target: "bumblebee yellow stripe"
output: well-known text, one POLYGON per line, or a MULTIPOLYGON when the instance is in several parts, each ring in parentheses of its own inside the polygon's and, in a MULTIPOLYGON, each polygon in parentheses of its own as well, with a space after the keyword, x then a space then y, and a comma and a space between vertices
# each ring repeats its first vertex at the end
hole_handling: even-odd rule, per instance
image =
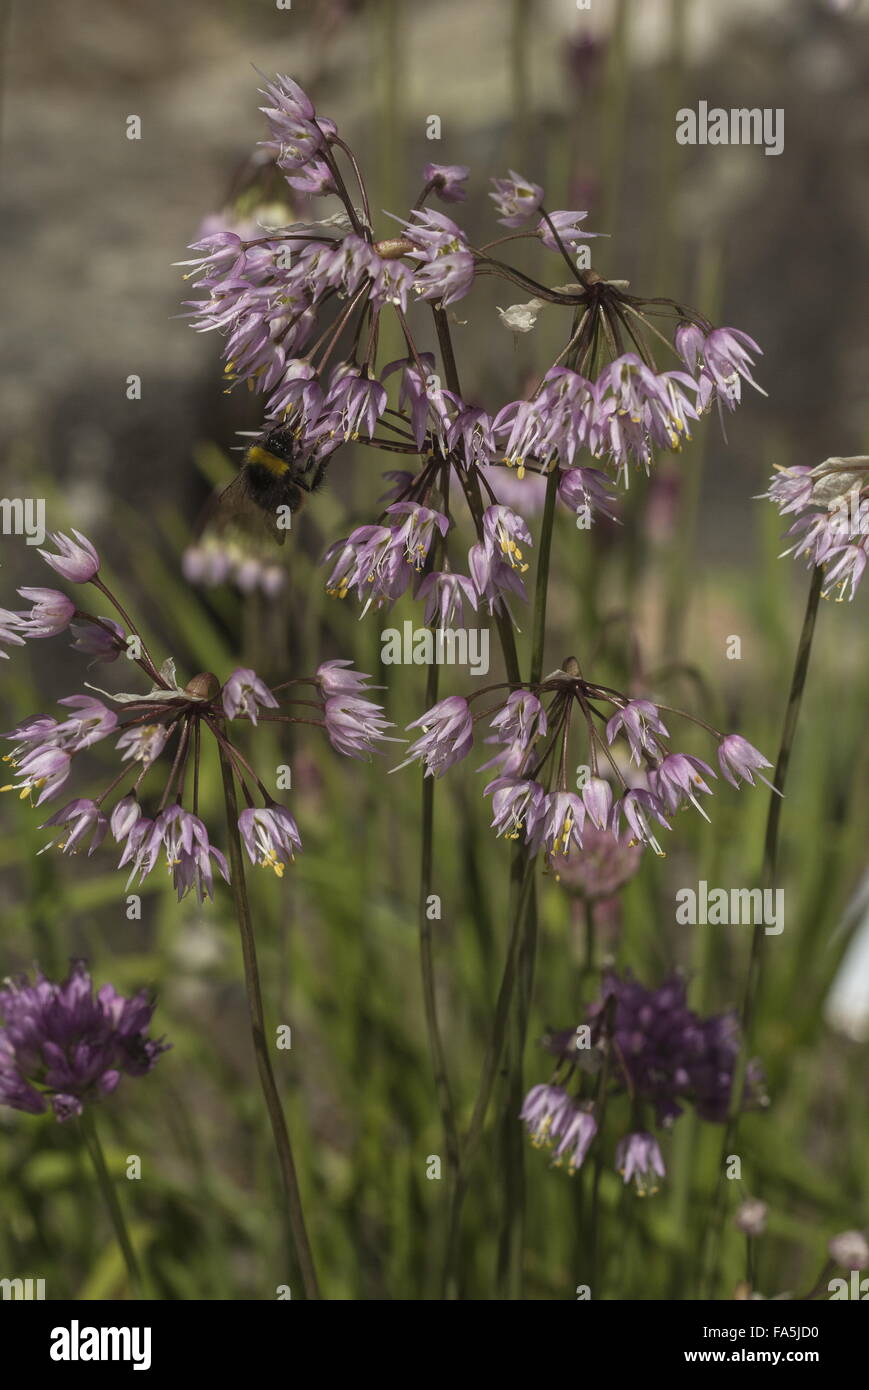
POLYGON ((247 452, 245 461, 249 464, 257 464, 264 467, 272 473, 279 476, 289 471, 289 466, 287 462, 281 459, 274 454, 258 445, 254 445, 247 452))

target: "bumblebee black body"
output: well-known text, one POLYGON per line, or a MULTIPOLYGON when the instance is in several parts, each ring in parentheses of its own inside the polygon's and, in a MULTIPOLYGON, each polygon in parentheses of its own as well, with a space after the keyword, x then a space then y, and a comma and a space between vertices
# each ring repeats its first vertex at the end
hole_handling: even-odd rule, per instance
POLYGON ((290 506, 292 511, 298 510, 304 499, 297 481, 293 481, 291 465, 276 454, 256 444, 247 451, 243 467, 247 492, 251 500, 265 511, 276 514, 279 506, 290 506))
POLYGON ((219 509, 227 520, 256 529, 258 521, 280 545, 286 538, 286 528, 278 524, 282 508, 294 513, 300 510, 308 496, 317 490, 324 481, 328 460, 318 460, 313 456, 300 455, 297 438, 290 426, 280 425, 265 433, 247 449, 238 477, 226 488, 220 499, 219 509))

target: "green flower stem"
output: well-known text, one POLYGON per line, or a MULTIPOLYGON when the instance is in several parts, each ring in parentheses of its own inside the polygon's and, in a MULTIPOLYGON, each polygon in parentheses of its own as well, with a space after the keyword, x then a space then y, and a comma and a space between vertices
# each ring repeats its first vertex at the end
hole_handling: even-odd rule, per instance
POLYGON ((129 1276, 131 1290, 135 1298, 141 1299, 145 1297, 143 1280, 137 1258, 134 1251, 118 1196, 107 1165, 92 1110, 86 1107, 80 1118, 79 1123, 81 1133, 95 1172, 129 1276))
MULTIPOLYGON (((511 870, 511 880, 516 907, 489 1045, 484 1061, 479 1089, 469 1129, 463 1145, 455 1133, 457 1159, 452 1167, 454 1177, 450 1193, 450 1211, 443 1281, 444 1296, 455 1297, 457 1290, 460 1217, 467 1189, 467 1170, 481 1136, 492 1094, 498 1066, 505 1044, 522 933, 526 881, 531 886, 530 863, 522 851, 517 849, 511 870)), ((461 397, 461 387, 447 315, 443 309, 432 309, 444 371, 449 389, 461 397)), ((510 614, 502 607, 495 616, 506 673, 510 683, 520 685, 521 676, 510 614)), ((483 503, 478 479, 474 470, 469 470, 460 480, 478 535, 482 535, 483 503)), ((426 1002, 429 1034, 437 1072, 441 1071, 442 1049, 439 1056, 435 1043, 437 1024, 431 958, 426 964, 424 955, 425 989, 431 993, 426 1002)), ((438 1083, 449 1153, 452 1137, 446 1126, 446 1073, 443 1069, 443 1084, 438 1083)), ((423 845, 432 832, 427 818, 427 797, 434 798, 432 788, 424 792, 423 811, 423 845)), ((422 950, 430 952, 431 938, 421 899, 421 932, 429 934, 422 950)))
MULTIPOLYGON (((422 784, 421 841, 419 915, 420 962, 426 1023, 432 1060, 436 1093, 444 1135, 448 1169, 454 1181, 460 1170, 460 1144, 452 1092, 448 1077, 445 1052, 438 1014, 433 953, 432 925, 427 912, 427 903, 432 890, 434 823, 435 779, 423 773, 422 784)), ((433 663, 428 670, 425 708, 430 709, 438 700, 439 668, 433 663)))
MULTIPOLYGON (((440 1111, 450 1184, 456 1180, 460 1166, 460 1142, 454 1102, 447 1069, 446 1056, 438 1013, 434 960, 432 927, 427 908, 432 889, 434 836, 435 779, 422 773, 421 839, 419 922, 420 961, 425 1015, 438 1106, 440 1111)), ((437 703, 439 691, 439 665, 433 663, 428 667, 425 708, 430 709, 437 703)), ((442 483, 441 505, 445 515, 449 515, 449 474, 445 473, 442 483)), ((447 547, 446 538, 438 537, 436 568, 445 561, 447 547)))
POLYGON ((480 1083, 470 1123, 462 1147, 462 1166, 452 1194, 444 1278, 444 1296, 455 1297, 457 1293, 457 1267, 460 1217, 467 1190, 470 1167, 481 1139, 506 1039, 528 901, 533 885, 533 860, 518 847, 513 862, 514 905, 507 956, 496 1003, 491 1034, 481 1072, 480 1083))
MULTIPOLYGON (((776 885, 783 795, 800 713, 823 582, 823 569, 817 565, 813 571, 795 661, 779 750, 772 782, 780 794, 771 793, 766 829, 761 874, 761 887, 774 889, 776 885)), ((724 1191, 724 1173, 727 1155, 733 1151, 743 1099, 757 1002, 760 991, 766 934, 763 924, 754 927, 741 1016, 742 1042, 734 1074, 728 1120, 721 1152, 713 1226, 717 1237, 715 1245, 720 1247, 725 1208, 724 1191)))
MULTIPOLYGON (((504 1206, 500 1244, 499 1271, 502 1296, 515 1300, 522 1297, 522 1258, 525 1212, 524 1141, 518 1118, 524 1093, 523 1063, 532 995, 536 959, 538 928, 536 886, 532 877, 517 963, 517 997, 511 1038, 502 1132, 504 1183, 504 1206)), ((542 679, 545 639, 548 584, 559 472, 555 465, 548 475, 539 542, 531 645, 530 682, 535 685, 542 679)))
MULTIPOLYGON (((763 888, 775 888, 777 878, 780 828, 784 790, 801 707, 823 581, 823 569, 817 566, 813 571, 800 638, 798 645, 779 751, 772 780, 781 795, 771 794, 765 837, 761 879, 763 888)), ((735 1079, 731 1117, 735 1127, 742 1103, 748 1054, 753 1029, 755 1008, 764 958, 765 929, 760 925, 754 929, 746 987, 741 1017, 743 1040, 739 1067, 735 1079)))
POLYGON ((313 1256, 307 1234, 299 1185, 288 1130, 272 1068, 265 1027, 265 1021, 254 934, 245 880, 242 846, 238 828, 238 806, 232 766, 224 747, 220 743, 219 752, 225 800, 231 883, 242 945, 246 993, 258 1073, 270 1121, 287 1199, 290 1227, 307 1300, 319 1300, 320 1294, 313 1256))

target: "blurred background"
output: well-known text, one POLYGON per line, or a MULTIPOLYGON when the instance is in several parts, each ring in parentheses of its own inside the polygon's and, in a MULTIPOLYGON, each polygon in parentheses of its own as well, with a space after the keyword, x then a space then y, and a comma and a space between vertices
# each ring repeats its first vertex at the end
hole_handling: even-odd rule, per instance
MULTIPOLYGON (((0 376, 0 495, 46 497, 50 529, 79 528, 99 545, 108 579, 142 622, 154 654, 173 655, 184 674, 250 665, 271 681, 307 674, 331 655, 379 672, 379 630, 416 613, 410 601, 368 622, 323 595, 323 548, 376 513, 384 460, 342 449, 324 490, 293 527, 279 596, 191 587, 180 563, 213 485, 232 475, 236 431, 260 425, 255 397, 225 392, 214 338, 194 334, 180 315, 188 291, 177 267, 208 217, 235 211, 248 157, 264 134, 256 69, 295 76, 360 157, 383 235, 416 198, 426 161, 471 165, 470 197, 457 218, 480 241, 495 234, 487 181, 513 167, 546 187, 550 206, 588 208, 595 268, 644 295, 679 298, 758 339, 764 397, 751 391, 723 434, 715 417, 631 495, 622 526, 578 533, 566 517, 556 532, 545 670, 573 652, 607 684, 642 686, 776 752, 809 577, 781 552, 782 519, 759 494, 773 468, 866 450, 869 10, 844 0, 591 0, 478 0, 474 2, 198 0, 184 4, 3 0, 0 168, 5 325, 0 376), (674 112, 703 100, 712 106, 784 108, 784 149, 677 146, 674 112), (129 375, 141 377, 141 400, 126 398, 129 375), (441 140, 425 138, 429 116, 440 116, 441 140), (128 116, 141 117, 141 139, 127 139, 128 116), (731 636, 741 637, 741 660, 726 657, 731 636)), ((270 1022, 291 1024, 294 1044, 277 1062, 299 1152, 311 1234, 327 1296, 344 1300, 437 1298, 446 1183, 426 1180, 426 1157, 443 1151, 417 977, 418 775, 340 761, 317 740, 257 735, 257 765, 293 765, 292 805, 306 848, 282 883, 251 875, 270 1022)), ((0 804, 0 976, 85 955, 98 981, 158 990, 156 1025, 175 1045, 152 1078, 122 1088, 101 1119, 115 1172, 132 1152, 143 1156, 143 1182, 122 1182, 121 1197, 161 1298, 260 1299, 297 1280, 276 1213, 282 1206, 254 1075, 230 902, 177 904, 160 874, 144 883, 142 921, 130 923, 109 847, 90 860, 43 855, 38 813, 8 796, 0 804)), ((769 1232, 759 1247, 756 1286, 765 1296, 810 1289, 834 1232, 867 1225, 865 1075, 869 996, 866 963, 849 965, 850 994, 831 1008, 830 991, 865 914, 868 679, 864 591, 853 604, 823 605, 784 811, 781 865, 788 927, 769 943, 754 1048, 767 1067, 771 1105, 740 1128, 744 1180, 727 1197, 761 1196, 770 1206, 769 1232)), ((759 870, 768 793, 723 789, 706 824, 686 816, 667 860, 646 863, 622 892, 589 907, 551 877, 540 879, 541 945, 525 1068, 528 1084, 547 1079, 546 1028, 573 1026, 594 990, 582 953, 589 910, 605 954, 653 985, 678 966, 690 974, 692 1007, 715 1012, 740 1004, 750 931, 676 926, 674 892, 686 884, 747 885, 759 870)), ((469 1118, 506 942, 506 846, 490 835, 477 772, 463 764, 438 789, 435 887, 444 900, 434 942, 449 1062, 463 1120, 469 1118)), ((74 1132, 0 1109, 0 1181, 6 1194, 0 1274, 46 1277, 49 1297, 111 1298, 124 1289, 124 1272, 74 1132)), ((604 1172, 600 1298, 730 1297, 744 1272, 743 1240, 728 1223, 711 1268, 701 1270, 700 1243, 715 1192, 721 1131, 684 1118, 669 1143, 667 1185, 626 1219, 621 1180, 604 1172)), ((570 1300, 589 1272, 588 1192, 529 1149, 524 1159, 525 1298, 570 1300)), ((465 393, 490 409, 524 392, 560 348, 554 321, 518 339, 497 318, 512 293, 486 279, 459 308, 456 342, 465 393)), ((498 1298, 509 1140, 494 1119, 476 1165, 463 1223, 463 1297, 498 1298)), ((13 650, 1 673, 4 729, 92 681, 118 688, 115 669, 91 671, 60 640, 13 650)), ((15 607, 15 585, 47 581, 35 549, 0 536, 0 606, 15 607)), ((406 668, 386 696, 389 716, 402 726, 424 709, 424 672, 406 668)), ((219 819, 217 769, 208 771, 204 804, 219 819)), ((297 199, 297 217, 325 215, 297 199)))

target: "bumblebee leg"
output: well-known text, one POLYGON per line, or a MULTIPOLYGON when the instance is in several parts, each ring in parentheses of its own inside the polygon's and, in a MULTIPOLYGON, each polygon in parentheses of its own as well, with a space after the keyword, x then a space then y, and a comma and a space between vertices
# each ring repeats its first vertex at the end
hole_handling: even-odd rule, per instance
POLYGON ((296 483, 309 494, 314 493, 323 483, 328 465, 330 459, 326 459, 319 462, 316 467, 312 465, 306 468, 304 477, 297 474, 295 478, 296 483), (306 475, 313 470, 310 478, 306 475))

